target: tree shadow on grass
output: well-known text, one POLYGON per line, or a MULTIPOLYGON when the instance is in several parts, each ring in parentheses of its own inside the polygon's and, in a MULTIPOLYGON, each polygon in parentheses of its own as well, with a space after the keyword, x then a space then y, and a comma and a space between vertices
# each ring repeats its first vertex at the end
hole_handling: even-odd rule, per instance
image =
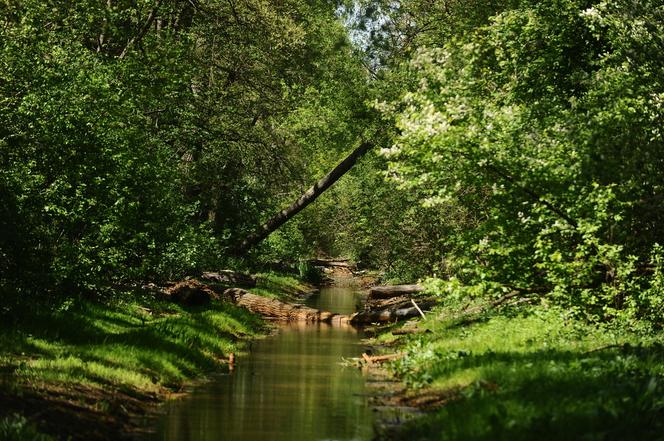
POLYGON ((545 350, 525 353, 507 352, 472 355, 444 363, 437 370, 437 376, 454 374, 465 369, 479 369, 483 381, 465 388, 456 400, 430 416, 409 423, 406 427, 408 439, 417 440, 590 440, 595 441, 664 440, 664 376, 661 368, 664 364, 664 345, 656 344, 649 346, 621 346, 594 352, 577 353, 569 351, 545 350))
POLYGON ((250 334, 261 324, 254 317, 237 308, 227 305, 214 304, 207 307, 189 308, 181 313, 146 321, 125 311, 96 305, 84 305, 72 310, 59 313, 44 314, 38 311, 27 312, 9 329, 2 329, 3 339, 11 343, 10 347, 4 347, 2 351, 17 360, 22 353, 30 359, 45 361, 34 368, 33 374, 39 376, 87 380, 99 384, 107 384, 113 381, 99 374, 99 370, 107 370, 110 377, 116 379, 125 375, 130 376, 143 375, 154 382, 177 388, 182 381, 218 366, 218 361, 238 340, 238 336, 250 334))

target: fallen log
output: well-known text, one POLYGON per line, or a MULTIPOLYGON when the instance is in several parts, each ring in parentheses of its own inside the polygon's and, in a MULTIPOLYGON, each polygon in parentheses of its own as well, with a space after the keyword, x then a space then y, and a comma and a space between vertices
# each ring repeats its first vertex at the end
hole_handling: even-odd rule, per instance
POLYGON ((256 287, 256 277, 252 275, 233 271, 231 270, 222 270, 217 272, 204 272, 200 278, 204 280, 228 285, 244 287, 256 287))
MULTIPOLYGON (((400 308, 391 308, 380 310, 368 310, 355 314, 350 317, 350 324, 360 325, 374 323, 394 322, 420 316, 418 308, 414 307, 400 308)), ((426 303, 422 303, 421 307, 426 308, 433 306, 436 302, 430 302, 426 303)))
MULTIPOLYGON (((374 309, 372 310, 380 309, 393 308, 398 309, 412 306, 412 297, 403 295, 386 299, 368 299, 365 305, 365 309, 374 309)), ((419 304, 435 304, 437 298, 430 296, 418 298, 419 304)))
POLYGON ((424 287, 420 285, 414 284, 409 285, 392 285, 372 287, 369 293, 369 299, 384 299, 403 295, 407 295, 419 293, 424 291, 424 287))
POLYGON ((241 288, 231 288, 224 291, 224 295, 232 299, 235 304, 252 312, 259 314, 265 318, 273 320, 286 321, 342 323, 348 323, 349 317, 347 316, 319 310, 299 304, 286 303, 276 299, 272 299, 253 294, 241 288))
POLYGON ((182 305, 189 306, 199 306, 209 304, 212 299, 219 299, 219 295, 216 293, 209 287, 193 279, 178 282, 163 290, 163 293, 173 301, 182 305))
MULTIPOLYGON (((398 305, 389 308, 377 309, 370 309, 349 315, 338 314, 309 307, 301 304, 284 302, 254 294, 242 288, 229 288, 222 291, 215 292, 214 287, 209 286, 192 279, 177 283, 167 289, 163 292, 176 302, 190 306, 207 304, 212 300, 219 300, 223 299, 231 301, 237 305, 270 320, 311 323, 320 322, 343 324, 363 325, 372 323, 393 322, 415 317, 421 314, 420 310, 415 306, 409 307, 403 307, 405 298, 399 299, 395 303, 391 298, 384 302, 398 305)), ((436 301, 420 301, 421 308, 427 308, 434 305, 436 301)))
POLYGON ((424 313, 419 306, 415 301, 414 299, 411 299, 411 302, 413 305, 415 307, 422 317, 422 318, 426 318, 424 313))
POLYGON ((246 237, 235 250, 238 255, 244 255, 250 248, 259 243, 269 235, 318 198, 324 192, 352 168, 357 161, 368 152, 372 145, 370 141, 364 141, 356 148, 330 172, 319 180, 288 207, 283 209, 258 228, 255 232, 246 237))

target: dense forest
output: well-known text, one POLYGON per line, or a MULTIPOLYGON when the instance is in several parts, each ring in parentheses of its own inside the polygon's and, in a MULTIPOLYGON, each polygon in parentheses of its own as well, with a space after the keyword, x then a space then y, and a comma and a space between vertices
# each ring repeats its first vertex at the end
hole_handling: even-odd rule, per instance
POLYGON ((619 315, 662 320, 661 276, 664 167, 662 152, 662 7, 654 2, 587 3, 574 1, 530 2, 416 2, 337 5, 333 2, 107 2, 5 2, 2 13, 2 235, 0 243, 3 293, 19 301, 100 293, 140 281, 174 278, 238 262, 233 248, 265 219, 289 202, 363 140, 373 145, 369 155, 331 194, 276 233, 249 256, 251 262, 294 261, 317 254, 347 254, 367 266, 385 269, 393 279, 414 279, 434 276, 456 295, 496 295, 506 290, 543 295, 596 319, 619 315), (338 17, 345 13, 354 42, 338 17))
MULTIPOLYGON (((445 306, 512 300, 568 323, 622 335, 638 329, 637 342, 660 338, 664 317, 664 4, 658 0, 396 0, 109 0, 105 1, 3 0, 0 9, 0 320, 16 325, 29 311, 52 316, 83 305, 127 303, 141 286, 182 279, 225 268, 244 271, 299 270, 301 277, 309 277, 308 259, 327 256, 349 258, 360 267, 380 271, 382 282, 421 283, 445 306), (249 248, 244 241, 358 148, 351 168, 313 203, 249 248)), ((662 342, 647 354, 649 367, 641 372, 652 396, 643 413, 650 423, 662 414, 662 342)), ((430 359, 397 362, 396 372, 418 386, 433 382, 417 367, 440 365, 445 355, 432 349, 430 359)), ((11 365, 20 346, 2 349, 1 365, 11 365)), ((436 342, 415 340, 421 353, 436 342)))

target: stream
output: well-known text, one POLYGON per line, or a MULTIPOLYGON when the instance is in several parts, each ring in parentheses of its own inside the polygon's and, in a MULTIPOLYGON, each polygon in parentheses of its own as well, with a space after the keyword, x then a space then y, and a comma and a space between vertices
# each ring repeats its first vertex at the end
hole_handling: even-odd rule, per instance
MULTIPOLYGON (((341 365, 342 358, 359 357, 363 351, 361 331, 348 326, 297 323, 281 326, 278 334, 252 343, 248 355, 237 358, 234 372, 219 375, 196 390, 185 399, 167 404, 166 413, 160 420, 151 441, 336 441, 367 441, 372 439, 374 418, 365 393, 365 380, 359 370, 341 365)), ((307 306, 344 314, 353 313, 360 302, 360 294, 353 285, 326 287, 307 301, 307 306)))

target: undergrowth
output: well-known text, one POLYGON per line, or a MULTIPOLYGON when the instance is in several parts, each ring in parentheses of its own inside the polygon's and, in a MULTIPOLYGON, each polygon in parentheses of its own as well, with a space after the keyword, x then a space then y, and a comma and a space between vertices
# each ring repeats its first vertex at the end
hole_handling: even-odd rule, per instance
POLYGON ((39 433, 37 429, 23 416, 17 414, 0 419, 0 440, 7 441, 54 441, 54 438, 44 434, 39 433))
POLYGON ((572 319, 566 310, 539 306, 510 311, 464 315, 454 308, 448 308, 431 315, 423 325, 430 333, 406 337, 404 343, 408 356, 391 364, 394 372, 414 389, 423 388, 454 396, 453 400, 434 413, 409 423, 405 428, 409 440, 658 440, 664 437, 664 336, 659 332, 625 323, 591 324, 572 319))

